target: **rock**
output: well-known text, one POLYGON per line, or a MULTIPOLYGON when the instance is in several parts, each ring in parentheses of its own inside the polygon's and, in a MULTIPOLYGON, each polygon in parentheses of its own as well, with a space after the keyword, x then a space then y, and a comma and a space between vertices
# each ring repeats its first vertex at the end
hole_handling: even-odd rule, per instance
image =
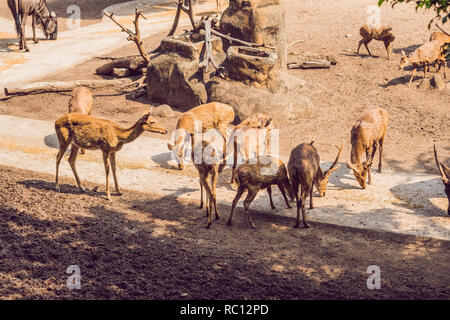
POLYGON ((153 115, 161 117, 173 117, 176 115, 175 113, 169 105, 165 104, 164 104, 154 108, 154 110, 152 112, 153 115))
POLYGON ((267 89, 272 93, 282 92, 280 93, 288 93, 294 91, 298 91, 304 88, 306 84, 306 81, 290 74, 284 71, 280 71, 280 72, 276 74, 271 76, 267 81, 267 89))
POLYGON ((430 79, 426 78, 421 81, 421 82, 418 86, 418 88, 423 89, 428 89, 432 88, 430 83, 430 79))
POLYGON ((205 86, 199 80, 198 74, 199 68, 199 62, 195 60, 191 61, 174 54, 163 54, 151 60, 147 69, 147 90, 148 98, 152 101, 164 103, 186 110, 207 102, 207 96, 205 86))
MULTIPOLYGON (((286 28, 285 11, 279 0, 230 0, 229 6, 223 13, 220 23, 220 32, 245 41, 261 44, 263 43, 267 45, 276 47, 276 51, 278 58, 276 68, 286 69, 287 61, 287 37, 286 28)), ((223 49, 228 50, 229 44, 223 49)))
POLYGON ((442 77, 438 74, 437 74, 433 76, 431 80, 431 85, 435 88, 439 90, 441 90, 445 88, 445 83, 442 77))
POLYGON ((207 83, 208 101, 210 102, 215 101, 225 103, 231 105, 239 119, 242 120, 257 112, 269 114, 274 117, 277 122, 281 123, 287 120, 293 120, 298 119, 313 112, 314 106, 310 99, 298 92, 292 91, 285 93, 281 91, 273 93, 266 90, 246 85, 240 82, 223 80, 224 79, 215 78, 207 83))
POLYGON ((114 68, 112 72, 113 75, 119 78, 125 77, 130 75, 131 73, 129 69, 125 68, 114 68))

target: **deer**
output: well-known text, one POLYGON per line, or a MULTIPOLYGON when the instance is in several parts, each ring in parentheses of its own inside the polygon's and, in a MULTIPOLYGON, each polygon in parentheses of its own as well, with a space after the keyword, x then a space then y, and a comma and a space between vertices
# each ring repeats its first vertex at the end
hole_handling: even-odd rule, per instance
POLYGON ((443 163, 438 160, 438 158, 436 150, 436 146, 434 144, 434 152, 435 160, 441 176, 442 181, 444 185, 444 190, 447 196, 448 200, 448 207, 447 212, 449 216, 450 214, 450 168, 448 167, 443 163))
MULTIPOLYGON (((69 101, 68 108, 68 113, 76 113, 88 115, 91 115, 93 100, 92 94, 88 88, 84 87, 78 87, 73 90, 72 95, 69 101)), ((85 150, 81 148, 81 154, 85 154, 85 150)))
POLYGON ((362 38, 359 42, 357 53, 358 57, 361 45, 364 44, 365 48, 371 57, 372 55, 367 45, 373 40, 383 41, 385 47, 387 52, 387 59, 390 60, 391 54, 391 43, 396 39, 392 32, 392 26, 382 26, 379 28, 372 28, 366 25, 364 25, 360 28, 359 32, 362 38))
POLYGON ((444 66, 444 78, 448 77, 447 76, 446 70, 447 66, 444 47, 438 40, 435 40, 427 42, 418 48, 411 54, 408 57, 402 49, 401 54, 401 58, 399 66, 399 70, 400 70, 412 64, 413 69, 411 77, 408 86, 412 83, 417 68, 424 65, 424 80, 426 77, 427 69, 430 64, 438 64, 438 68, 437 72, 439 72, 442 63, 444 66))
POLYGON ((206 194, 206 215, 208 218, 206 228, 210 228, 212 221, 212 211, 214 206, 216 220, 219 219, 216 200, 216 190, 219 172, 219 160, 217 157, 217 151, 213 143, 203 140, 193 146, 192 153, 192 158, 195 159, 194 164, 199 174, 200 186, 200 195, 201 199, 199 208, 203 208, 204 201, 203 200, 203 191, 205 188, 206 194))
POLYGON ((17 33, 19 36, 19 49, 28 52, 30 51, 26 43, 25 29, 28 15, 32 15, 32 20, 33 40, 35 44, 39 42, 36 36, 36 25, 38 24, 42 29, 47 39, 56 40, 58 31, 58 21, 55 12, 48 10, 46 0, 8 0, 8 5, 15 21, 15 25, 17 33))
POLYGON ((283 196, 286 204, 288 208, 291 208, 285 192, 287 192, 292 201, 294 198, 294 191, 289 180, 286 167, 281 160, 271 156, 264 156, 256 159, 255 163, 243 164, 238 167, 234 175, 234 179, 237 185, 237 192, 233 200, 230 215, 227 223, 228 227, 232 225, 232 218, 237 204, 245 191, 247 191, 247 195, 243 203, 248 220, 248 223, 251 228, 256 229, 249 211, 249 207, 255 198, 259 190, 266 189, 269 196, 270 204, 272 209, 276 209, 274 203, 273 204, 271 185, 277 185, 283 196))
MULTIPOLYGON (((450 35, 446 33, 438 31, 436 31, 432 33, 429 39, 429 41, 438 40, 442 48, 443 45, 450 43, 450 35)), ((429 72, 429 68, 428 66, 428 70, 429 72)), ((438 70, 437 67, 436 70, 438 70)))
POLYGON ((273 118, 266 114, 260 113, 256 113, 243 120, 240 124, 236 125, 230 138, 228 144, 233 144, 233 159, 231 179, 230 184, 234 184, 234 173, 235 173, 238 161, 238 155, 240 155, 247 163, 250 158, 250 153, 256 153, 256 157, 260 155, 260 149, 262 146, 266 155, 270 145, 270 133, 273 128, 273 118), (249 140, 253 138, 252 133, 254 133, 256 137, 256 142, 249 140), (260 138, 263 138, 263 143, 261 144, 260 138), (259 137, 261 132, 264 137, 259 137))
POLYGON ((351 130, 351 145, 352 145, 350 158, 352 162, 346 162, 347 167, 352 170, 357 181, 364 190, 367 186, 366 181, 368 175, 368 184, 372 183, 370 170, 377 148, 379 148, 379 159, 378 170, 380 174, 382 171, 383 146, 389 121, 389 116, 386 110, 380 107, 368 107, 363 113, 353 126, 351 130), (362 157, 365 152, 366 157, 366 161, 362 162, 362 157))
POLYGON ((305 202, 308 194, 310 198, 310 209, 314 209, 313 202, 313 190, 315 186, 321 198, 326 195, 326 190, 329 179, 332 173, 339 169, 341 165, 337 165, 343 148, 343 143, 339 146, 337 156, 327 171, 323 171, 320 166, 320 157, 316 149, 313 145, 314 141, 308 144, 304 143, 299 145, 291 151, 288 166, 288 170, 295 196, 297 208, 297 218, 294 228, 298 228, 300 224, 300 209, 302 213, 304 227, 309 229, 310 225, 307 221, 306 215, 305 202), (299 196, 299 186, 301 191, 299 196))
MULTIPOLYGON (((223 154, 225 158, 225 151, 227 138, 226 131, 227 126, 234 120, 235 116, 233 108, 228 105, 216 102, 212 102, 198 106, 182 114, 178 120, 174 137, 174 145, 168 143, 167 145, 169 150, 172 151, 178 164, 178 168, 183 171, 184 167, 184 152, 186 141, 187 143, 190 137, 192 146, 193 146, 194 140, 194 135, 196 131, 195 125, 197 124, 201 125, 201 131, 204 132, 211 129, 216 129, 223 138, 224 142, 223 154)), ((221 172, 225 164, 222 164, 220 170, 221 172)))
POLYGON ((116 172, 116 152, 120 151, 124 144, 129 143, 135 140, 145 131, 167 134, 168 132, 164 126, 151 116, 152 109, 148 109, 132 127, 125 128, 111 121, 97 118, 88 115, 75 113, 67 113, 60 117, 55 123, 55 129, 59 143, 59 151, 56 158, 56 170, 55 191, 60 192, 59 181, 59 165, 68 147, 72 144, 72 147, 68 161, 71 167, 78 186, 81 192, 85 192, 78 175, 75 164, 79 148, 102 151, 106 177, 106 189, 107 199, 111 201, 109 182, 109 173, 111 165, 117 195, 122 195, 119 188, 116 172))

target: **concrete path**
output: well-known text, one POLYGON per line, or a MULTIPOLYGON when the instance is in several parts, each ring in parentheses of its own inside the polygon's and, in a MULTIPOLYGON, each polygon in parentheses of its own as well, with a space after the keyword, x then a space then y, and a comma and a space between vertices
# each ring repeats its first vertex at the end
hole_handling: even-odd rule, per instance
MULTIPOLYGON (((374 184, 363 191, 357 184, 349 170, 344 165, 331 177, 326 198, 314 198, 315 209, 311 210, 307 209, 309 219, 313 226, 315 221, 359 228, 383 230, 400 233, 450 240, 450 219, 446 212, 447 200, 443 191, 443 184, 438 176, 422 174, 408 174, 387 170, 381 174, 374 172, 373 176, 374 184)), ((118 173, 120 186, 124 189, 155 193, 164 196, 170 195, 186 199, 199 199, 199 185, 196 170, 190 165, 183 171, 176 170, 166 145, 171 135, 161 136, 161 140, 144 136, 125 146, 118 154, 119 169, 118 173)), ((55 159, 58 144, 52 122, 19 118, 0 114, 0 165, 10 166, 50 174, 55 173, 55 159)), ((79 155, 77 162, 78 172, 82 180, 102 184, 106 183, 100 151, 88 151, 86 155, 79 155)), ((266 192, 262 190, 252 205, 254 218, 262 211, 293 218, 289 227, 295 223, 296 209, 284 209, 285 205, 280 193, 275 186, 274 191, 274 202, 278 209, 271 212, 266 192)), ((218 189, 219 211, 221 202, 230 204, 236 193, 225 183, 230 177, 230 170, 226 169, 221 176, 218 189)), ((61 164, 61 176, 74 178, 66 157, 61 164)), ((225 223, 230 212, 221 212, 223 219, 216 223, 225 223)), ((238 209, 236 214, 244 214, 242 209, 238 209)), ((288 226, 278 226, 283 229, 288 226)))
MULTIPOLYGON (((27 33, 28 42, 31 52, 27 53, 18 51, 18 42, 13 21, 8 19, 0 18, 0 90, 2 94, 6 85, 31 82, 71 67, 93 57, 108 53, 127 44, 126 35, 109 18, 105 17, 100 23, 59 33, 57 41, 41 41, 36 46, 31 39, 32 34, 30 26, 27 33)), ((119 21, 133 30, 134 11, 136 7, 143 10, 148 20, 140 19, 142 38, 155 34, 164 30, 169 30, 172 24, 176 9, 174 1, 162 0, 138 0, 111 6, 105 9, 108 13, 114 12, 119 21)), ((215 10, 216 5, 214 0, 208 0, 207 2, 203 2, 195 7, 197 14, 215 10)), ((189 23, 187 15, 183 14, 179 27, 189 23)), ((38 30, 39 39, 43 37, 41 30, 38 30)))

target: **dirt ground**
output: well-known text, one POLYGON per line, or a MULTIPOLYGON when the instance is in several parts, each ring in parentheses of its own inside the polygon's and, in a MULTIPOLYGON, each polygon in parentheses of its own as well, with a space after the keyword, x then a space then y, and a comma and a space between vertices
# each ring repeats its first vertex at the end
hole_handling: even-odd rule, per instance
MULTIPOLYGON (((294 220, 277 216, 253 213, 258 226, 256 231, 248 229, 241 211, 237 212, 233 228, 225 226, 229 208, 221 207, 221 220, 214 223, 211 230, 203 229, 205 218, 194 203, 178 202, 176 192, 169 197, 129 192, 111 204, 93 194, 80 195, 71 180, 63 180, 62 193, 53 192, 53 176, 0 167, 0 259, 0 297, 8 299, 32 298, 177 299, 424 299, 450 298, 450 278, 448 274, 449 242, 320 224, 309 230, 292 228, 294 220), (66 286, 66 267, 73 264, 81 266, 82 290, 70 292, 66 286), (382 273, 382 290, 366 289, 366 268, 371 265, 379 265, 382 273)), ((349 135, 352 124, 365 107, 374 105, 386 108, 391 118, 385 145, 385 169, 438 173, 431 155, 433 142, 438 145, 441 159, 450 164, 450 137, 448 127, 450 112, 450 90, 424 90, 416 88, 423 74, 419 72, 413 86, 407 87, 410 71, 397 70, 401 49, 410 52, 429 37, 427 26, 432 13, 416 12, 412 6, 399 5, 394 9, 382 7, 382 23, 392 23, 396 35, 392 60, 387 62, 382 42, 373 42, 369 45, 374 57, 368 57, 364 49, 362 57, 355 57, 359 36, 358 27, 366 22, 368 6, 377 2, 368 0, 308 1, 281 1, 286 8, 289 41, 304 40, 290 48, 290 62, 303 51, 337 56, 338 64, 329 70, 294 70, 289 72, 307 81, 306 95, 312 99, 316 107, 316 112, 297 121, 280 124, 280 152, 286 156, 297 144, 314 140, 324 161, 334 160, 336 150, 332 146, 344 139, 346 143, 341 161, 347 161, 350 152, 349 135)), ((44 94, 19 97, 0 102, 0 113, 53 121, 67 111, 68 94, 44 94)), ((95 91, 93 115, 114 120, 123 125, 131 125, 151 103, 144 98, 134 101, 126 99, 125 94, 112 89, 95 91)), ((92 73, 104 60, 92 59, 60 74, 51 75, 43 80, 63 80, 100 78, 92 73)), ((160 33, 145 40, 144 45, 149 51, 157 46, 166 33, 160 33)), ((109 54, 115 56, 138 54, 133 43, 109 54)), ((176 118, 161 118, 169 130, 175 129, 176 118)), ((117 1, 103 1, 100 9, 117 1)), ((97 11, 92 9, 91 19, 97 19, 97 11)))
POLYGON ((99 197, 103 193, 80 195, 71 180, 62 180, 61 193, 53 192, 53 176, 4 167, 0 167, 0 238, 0 296, 4 299, 266 299, 448 299, 450 295, 448 264, 450 260, 450 242, 340 227, 315 223, 313 229, 293 229, 294 220, 290 218, 254 213, 257 230, 248 229, 243 211, 236 212, 233 227, 225 226, 229 208, 220 207, 221 219, 214 222, 210 230, 204 228, 206 219, 195 203, 178 202, 175 194, 162 198, 155 195, 127 192, 111 204, 99 197), (68 291, 66 268, 70 265, 79 265, 81 272, 81 290, 68 291), (367 290, 367 268, 372 264, 381 268, 381 290, 367 290))

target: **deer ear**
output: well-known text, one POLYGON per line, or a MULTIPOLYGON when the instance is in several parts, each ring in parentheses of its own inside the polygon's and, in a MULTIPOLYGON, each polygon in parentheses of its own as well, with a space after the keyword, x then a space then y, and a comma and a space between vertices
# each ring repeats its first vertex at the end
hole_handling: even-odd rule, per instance
POLYGON ((269 118, 266 122, 264 126, 264 127, 268 127, 272 124, 273 120, 273 118, 269 118))
POLYGON ((168 143, 167 142, 167 146, 170 151, 173 151, 174 147, 172 144, 168 143))
POLYGON ((56 13, 53 11, 51 11, 50 15, 52 18, 56 18, 56 13))
POLYGON ((401 56, 404 57, 407 55, 405 53, 402 49, 401 54, 401 56))
POLYGON ((346 166, 350 169, 357 172, 360 170, 356 170, 358 169, 352 164, 348 162, 346 162, 346 166))

